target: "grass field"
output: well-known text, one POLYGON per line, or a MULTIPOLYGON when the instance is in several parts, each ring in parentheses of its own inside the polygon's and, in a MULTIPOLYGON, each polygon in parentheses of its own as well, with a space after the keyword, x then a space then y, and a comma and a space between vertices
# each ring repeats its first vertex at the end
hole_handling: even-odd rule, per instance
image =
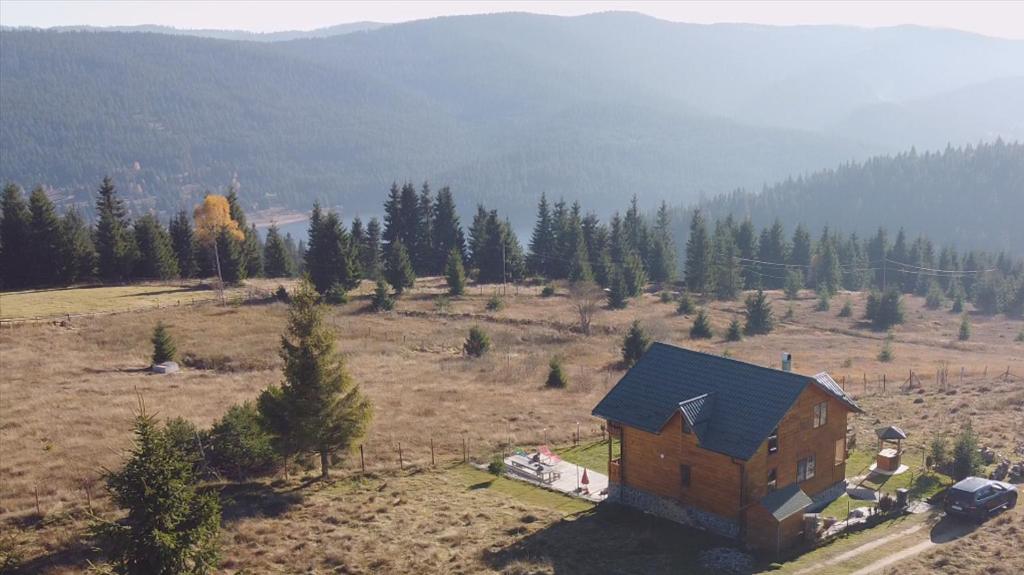
MULTIPOLYGON (((312 485, 296 491, 303 501, 276 515, 266 513, 225 522, 225 572, 302 570, 411 573, 424 566, 444 572, 588 572, 573 567, 572 560, 591 566, 630 566, 605 552, 588 564, 600 544, 639 554, 648 573, 692 568, 693 553, 674 550, 653 525, 645 539, 598 511, 571 511, 533 498, 534 489, 499 480, 477 489, 476 471, 447 468, 464 452, 484 462, 507 445, 569 445, 580 421, 583 443, 579 449, 559 450, 563 457, 601 471, 607 460, 606 446, 598 442, 602 422, 589 416, 591 409, 619 378, 619 341, 633 319, 637 319, 659 340, 777 368, 781 351, 794 353, 796 372, 830 371, 860 403, 867 414, 850 419, 863 450, 875 446, 874 427, 891 424, 905 428, 911 463, 935 434, 952 434, 969 418, 985 443, 1006 454, 1024 440, 1024 344, 1013 341, 1023 322, 974 315, 972 340, 957 341, 958 315, 925 309, 923 298, 905 297, 906 323, 894 329, 893 362, 876 360, 884 337, 863 325, 864 294, 841 294, 854 303, 854 318, 838 318, 835 312, 816 312, 812 293, 791 303, 770 292, 779 319, 791 305, 794 313, 771 334, 731 343, 722 338, 729 321, 741 313, 742 302, 704 302, 717 337, 693 342, 686 336, 694 318, 675 314, 675 306, 647 293, 624 310, 598 312, 591 338, 570 330, 577 317, 563 288, 553 297, 539 297, 539 287, 509 288, 501 312, 486 311, 486 303, 498 286, 473 287, 467 295, 438 305, 444 281, 429 278, 401 298, 393 314, 368 314, 367 286, 328 315, 352 375, 375 405, 375 417, 364 448, 368 469, 390 485, 382 493, 355 480, 339 480, 337 497, 312 485), (493 338, 492 352, 477 361, 461 356, 461 344, 471 325, 481 325, 493 338), (461 516, 487 513, 496 499, 528 510, 467 529, 461 516), (559 391, 543 387, 549 358, 556 353, 564 358, 570 386, 559 391), (393 499, 429 499, 435 492, 443 503, 423 503, 416 513, 434 513, 429 526, 401 504, 391 513, 393 499), (389 512, 376 513, 388 488, 397 485, 407 494, 387 498, 389 512), (522 534, 509 532, 527 511, 537 517, 522 534), (934 372, 945 366, 951 374, 946 388, 936 385, 934 372), (387 532, 366 531, 376 524, 358 517, 386 520, 387 532), (414 465, 419 473, 398 472, 399 445, 405 466, 414 465), (912 369, 921 385, 900 388, 912 369), (449 529, 462 534, 441 545, 438 538, 449 529), (564 512, 585 516, 567 529, 564 512), (428 470, 432 444, 439 470, 428 470), (372 536, 381 538, 380 552, 371 552, 372 536), (412 548, 421 564, 402 558, 412 548), (574 548, 556 556, 554 544, 574 548), (629 537, 620 548, 611 535, 629 537)), ((76 572, 66 565, 82 559, 83 510, 89 500, 98 513, 110 512, 98 478, 102 468, 119 465, 129 439, 131 415, 139 393, 159 418, 182 416, 207 427, 233 403, 254 399, 268 384, 280 381, 279 338, 285 323, 284 304, 162 307, 123 314, 81 318, 64 327, 49 324, 21 325, 0 332, 0 526, 18 537, 23 556, 42 573, 76 572), (151 329, 159 319, 167 324, 181 351, 209 367, 161 377, 147 373, 151 329)), ((96 288, 68 290, 68 313, 89 311, 96 288)), ((253 486, 273 500, 290 498, 286 487, 253 486)), ((28 315, 51 296, 34 291, 28 315)), ((342 472, 358 469, 358 454, 341 463, 342 472)), ((0 298, 6 316, 10 293, 0 298)))

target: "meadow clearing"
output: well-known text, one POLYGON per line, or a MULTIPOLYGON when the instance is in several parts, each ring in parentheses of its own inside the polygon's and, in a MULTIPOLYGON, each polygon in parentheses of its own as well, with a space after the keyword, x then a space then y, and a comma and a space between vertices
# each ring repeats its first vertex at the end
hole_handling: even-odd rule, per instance
MULTIPOLYGON (((400 299, 393 313, 368 312, 368 284, 329 314, 351 373, 374 403, 375 417, 363 449, 368 475, 360 476, 358 451, 340 461, 334 482, 323 484, 295 476, 221 487, 225 504, 223 572, 449 572, 566 573, 602 571, 662 572, 693 564, 693 549, 671 543, 677 528, 652 519, 603 510, 530 488, 514 488, 460 464, 464 448, 470 459, 486 460, 505 445, 569 445, 578 427, 584 442, 601 438, 602 428, 589 411, 622 374, 619 364, 621 337, 635 318, 658 340, 778 368, 780 352, 792 352, 799 373, 830 372, 860 403, 867 413, 850 419, 862 447, 872 448, 877 425, 899 425, 909 433, 907 458, 922 460, 925 448, 935 434, 954 434, 968 418, 985 444, 1007 455, 1024 440, 1024 343, 1014 341, 1024 322, 972 314, 972 339, 958 341, 959 315, 925 308, 923 297, 904 297, 905 323, 893 329, 892 362, 877 360, 886 335, 872 331, 863 321, 864 293, 840 293, 830 311, 818 312, 812 291, 791 302, 770 291, 778 326, 770 335, 725 342, 727 324, 742 313, 743 302, 705 302, 716 336, 709 340, 689 340, 693 316, 677 315, 675 304, 649 292, 622 310, 597 312, 591 337, 575 332, 576 312, 565 288, 542 298, 539 286, 506 288, 500 310, 488 311, 486 304, 501 286, 472 287, 463 298, 444 298, 443 279, 427 278, 400 299), (463 357, 460 347, 471 325, 481 325, 493 339, 492 351, 479 360, 463 357), (571 382, 566 390, 545 389, 548 360, 561 355, 571 382), (851 318, 836 317, 847 298, 855 309, 851 318), (949 370, 945 387, 934 381, 940 369, 949 370), (912 369, 916 383, 905 386, 912 369)), ((140 398, 161 418, 181 416, 207 427, 232 404, 254 399, 262 389, 280 379, 278 347, 287 307, 280 303, 155 307, 130 313, 76 318, 68 325, 28 324, 0 330, 0 521, 33 573, 80 572, 90 556, 83 537, 87 511, 110 512, 99 477, 103 468, 118 466, 130 438, 130 421, 140 398), (162 319, 193 367, 168 377, 146 373, 152 327, 162 319)), ((20 306, 46 305, 49 293, 16 294, 20 306)), ((1024 544, 1017 518, 996 526, 1024 544)), ((922 571, 941 558, 920 557, 922 571)))

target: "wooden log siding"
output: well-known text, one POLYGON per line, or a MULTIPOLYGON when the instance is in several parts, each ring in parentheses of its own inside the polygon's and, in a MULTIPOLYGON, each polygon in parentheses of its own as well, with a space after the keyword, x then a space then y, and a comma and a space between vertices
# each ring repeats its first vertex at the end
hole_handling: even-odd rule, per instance
MULTIPOLYGON (((777 489, 797 481, 797 466, 799 460, 813 454, 815 458, 815 476, 799 484, 806 494, 812 497, 845 477, 846 464, 835 465, 835 442, 846 437, 848 408, 836 399, 813 385, 808 385, 781 421, 779 427, 779 450, 769 455, 766 440, 746 463, 699 447, 695 433, 684 433, 681 413, 675 413, 658 435, 622 425, 621 477, 623 484, 684 503, 744 523, 742 516, 745 508, 755 506, 767 494, 768 472, 774 467, 777 471, 777 489), (814 429, 814 406, 827 401, 827 422, 822 426, 814 429), (691 480, 689 488, 681 484, 680 464, 690 465, 691 480), (740 481, 745 483, 741 501, 740 481)), ((782 532, 783 539, 794 539, 799 533, 800 521, 790 520, 782 532)), ((766 518, 760 517, 750 527, 760 531, 766 518)), ((783 548, 794 542, 784 540, 783 548)), ((715 409, 729 409, 724 405, 718 405, 715 409)), ((765 534, 760 533, 754 536, 763 539, 765 534)))

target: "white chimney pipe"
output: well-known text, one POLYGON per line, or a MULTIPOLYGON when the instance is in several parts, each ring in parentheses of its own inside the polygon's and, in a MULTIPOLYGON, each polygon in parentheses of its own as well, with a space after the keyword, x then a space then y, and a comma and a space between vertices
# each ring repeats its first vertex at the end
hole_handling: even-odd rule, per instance
POLYGON ((787 352, 783 352, 781 356, 781 362, 782 370, 788 372, 792 372, 792 354, 787 352))

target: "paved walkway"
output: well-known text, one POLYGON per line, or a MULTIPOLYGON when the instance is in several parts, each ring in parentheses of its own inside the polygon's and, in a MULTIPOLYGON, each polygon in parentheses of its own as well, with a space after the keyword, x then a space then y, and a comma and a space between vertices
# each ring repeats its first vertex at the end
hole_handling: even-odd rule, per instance
POLYGON ((507 458, 505 475, 510 478, 530 483, 594 502, 602 502, 606 496, 601 493, 608 488, 608 477, 591 469, 586 469, 589 484, 585 486, 589 493, 577 493, 577 487, 584 487, 582 480, 585 468, 566 461, 561 461, 554 465, 555 470, 560 474, 560 478, 551 483, 543 483, 536 479, 511 471, 510 458, 507 458))

